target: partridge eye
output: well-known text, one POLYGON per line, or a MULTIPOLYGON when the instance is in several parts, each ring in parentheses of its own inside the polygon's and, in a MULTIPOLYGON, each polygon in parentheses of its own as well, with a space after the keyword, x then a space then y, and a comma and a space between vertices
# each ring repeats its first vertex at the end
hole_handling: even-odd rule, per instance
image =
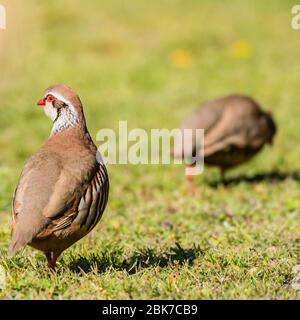
POLYGON ((50 96, 47 96, 46 101, 49 102, 53 102, 54 101, 54 97, 52 95, 48 95, 50 96))

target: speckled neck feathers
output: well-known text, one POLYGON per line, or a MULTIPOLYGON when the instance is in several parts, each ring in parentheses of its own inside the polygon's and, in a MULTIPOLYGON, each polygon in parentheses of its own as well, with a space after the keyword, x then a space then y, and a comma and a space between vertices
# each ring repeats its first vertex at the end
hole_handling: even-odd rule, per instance
MULTIPOLYGON (((60 109, 57 110, 57 115, 56 117, 53 121, 53 126, 51 132, 51 136, 68 128, 73 128, 79 125, 80 121, 78 115, 76 111, 72 105, 69 105, 64 108, 60 109)), ((83 120, 85 123, 84 119, 83 120)))

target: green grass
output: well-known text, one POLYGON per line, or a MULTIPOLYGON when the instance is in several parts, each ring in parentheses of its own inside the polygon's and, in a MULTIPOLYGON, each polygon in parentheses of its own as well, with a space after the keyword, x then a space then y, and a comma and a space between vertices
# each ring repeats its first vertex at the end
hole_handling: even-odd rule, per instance
POLYGON ((8 29, 0 32, 0 254, 0 263, 7 275, 6 287, 0 291, 0 298, 87 299, 166 299, 300 299, 300 292, 292 288, 292 268, 299 264, 300 230, 299 146, 300 58, 300 32, 290 27, 292 1, 210 1, 206 0, 140 1, 83 1, 76 0, 54 1, 21 0, 2 0, 8 11, 8 29), (216 169, 207 169, 197 180, 199 195, 193 196, 185 194, 183 168, 177 165, 163 166, 108 166, 111 183, 109 204, 101 222, 93 232, 64 253, 59 260, 56 274, 48 272, 42 253, 26 248, 10 260, 6 254, 10 238, 9 226, 12 194, 24 162, 48 137, 51 125, 41 110, 34 105, 48 85, 60 82, 71 85, 80 95, 84 103, 88 126, 94 139, 98 130, 105 127, 117 129, 119 120, 128 120, 130 128, 173 128, 178 126, 184 115, 204 100, 232 92, 249 94, 256 98, 265 109, 271 110, 278 123, 279 131, 273 148, 267 148, 252 161, 230 172, 228 176, 232 183, 225 187, 218 184, 219 175, 216 169), (253 179, 264 173, 267 179, 253 179), (267 176, 272 171, 280 174, 267 176))

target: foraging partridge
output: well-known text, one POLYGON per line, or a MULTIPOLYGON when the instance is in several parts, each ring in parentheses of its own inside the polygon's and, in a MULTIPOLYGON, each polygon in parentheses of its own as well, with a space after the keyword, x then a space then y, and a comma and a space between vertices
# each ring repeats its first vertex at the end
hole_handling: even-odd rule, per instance
POLYGON ((99 221, 107 204, 109 188, 109 182, 106 169, 87 129, 82 106, 80 99, 72 89, 64 85, 56 85, 47 89, 43 98, 36 103, 43 108, 47 116, 51 118, 53 125, 50 137, 46 142, 27 162, 24 167, 13 199, 12 230, 12 239, 9 249, 10 257, 19 249, 27 244, 36 249, 43 251, 46 256, 49 267, 54 268, 57 259, 63 251, 90 232, 99 221))
MULTIPOLYGON (((188 116, 183 123, 181 129, 205 129, 204 146, 204 163, 208 165, 220 167, 221 171, 222 181, 224 181, 224 175, 226 170, 247 161, 260 151, 266 142, 271 144, 276 132, 276 126, 270 113, 263 112, 258 104, 250 97, 238 95, 230 95, 221 98, 206 102, 188 116)), ((196 146, 195 138, 192 138, 186 150, 190 150, 195 156, 199 151, 196 146)), ((174 145, 174 156, 178 158, 183 158, 183 147, 174 145)), ((188 189, 193 190, 192 176, 187 176, 188 189)))

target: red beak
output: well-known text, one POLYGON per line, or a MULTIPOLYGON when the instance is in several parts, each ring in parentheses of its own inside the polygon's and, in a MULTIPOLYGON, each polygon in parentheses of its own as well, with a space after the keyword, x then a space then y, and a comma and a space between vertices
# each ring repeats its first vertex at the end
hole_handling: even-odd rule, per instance
POLYGON ((38 106, 45 106, 45 104, 46 104, 44 99, 40 99, 37 103, 38 106))

